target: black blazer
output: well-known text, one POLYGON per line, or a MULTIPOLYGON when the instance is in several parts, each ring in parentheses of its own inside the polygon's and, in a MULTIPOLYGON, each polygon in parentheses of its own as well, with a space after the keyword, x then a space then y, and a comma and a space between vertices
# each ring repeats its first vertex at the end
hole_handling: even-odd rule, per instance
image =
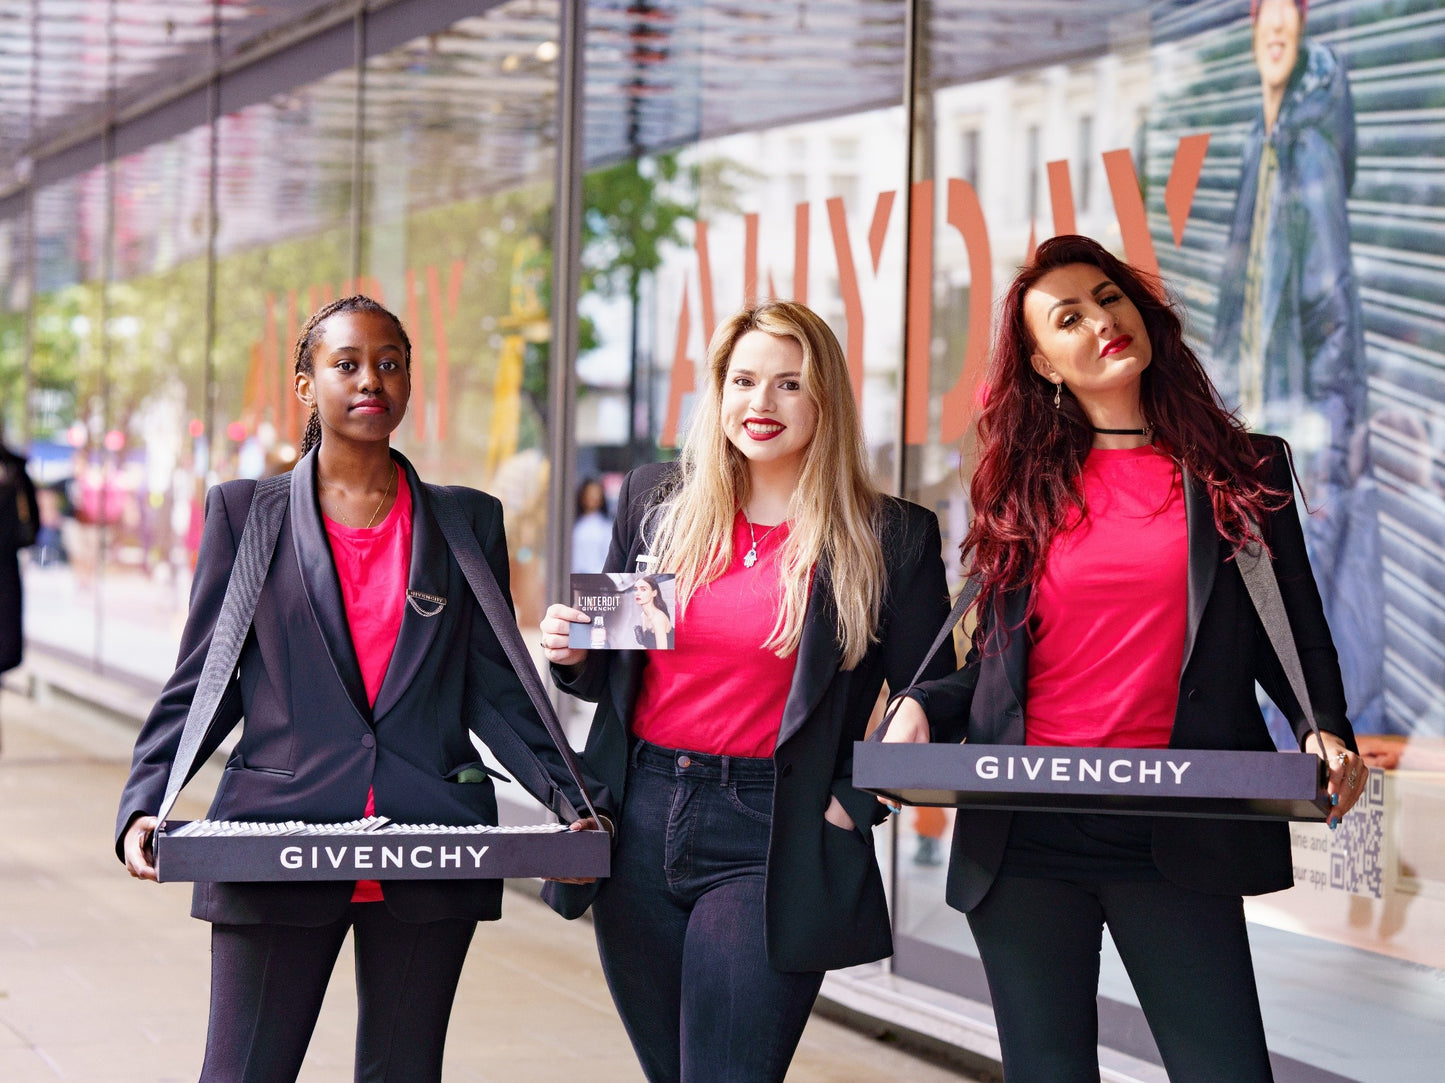
MULTIPOLYGON (((1188 611, 1178 700, 1170 748, 1269 750, 1275 749, 1254 694, 1256 679, 1289 720, 1301 742, 1310 731, 1231 557, 1232 547, 1217 534, 1206 489, 1186 473, 1184 478, 1188 549, 1188 611)), ((1025 617, 1030 593, 1026 588, 1005 596, 1000 621, 988 621, 987 648, 971 650, 964 667, 946 678, 919 686, 935 741, 1023 744, 1029 649, 1025 617)), ((1161 873, 1171 881, 1201 892, 1248 895, 1280 890, 1293 884, 1288 825, 1282 822, 1164 817, 1153 819, 1152 856, 1161 873)), ((1263 526, 1319 726, 1355 748, 1336 655, 1306 553, 1298 514, 1292 502, 1267 518, 1263 526)), ((955 909, 970 911, 989 890, 1002 859, 1013 813, 999 810, 960 809, 956 817, 946 899, 955 909)), ((1289 494, 1293 484, 1282 440, 1256 436, 1261 451, 1269 456, 1267 483, 1289 494)))
MULTIPOLYGON (((858 964, 892 954, 889 918, 870 828, 887 815, 874 796, 851 786, 853 743, 863 737, 884 680, 896 691, 908 685, 949 608, 938 523, 933 513, 905 501, 885 497, 881 539, 888 578, 878 641, 852 671, 841 671, 831 580, 826 566, 815 570, 792 686, 786 702, 775 752, 776 779, 765 891, 765 928, 769 961, 781 971, 816 971, 858 964), (829 824, 822 815, 835 795, 858 827, 850 832, 829 824)), ((555 682, 566 691, 599 703, 583 756, 614 799, 623 795, 634 708, 647 655, 640 651, 598 651, 577 668, 552 667, 555 682)), ((656 464, 633 471, 623 483, 606 571, 632 571, 644 550, 640 522, 676 469, 670 464, 656 464)), ((546 885, 544 898, 567 917, 575 917, 589 906, 598 886, 546 885)), ((955 667, 950 645, 933 660, 928 673, 939 677, 955 667)))
MULTIPOLYGON (((404 469, 414 506, 408 589, 448 599, 440 614, 427 618, 408 604, 375 709, 368 704, 318 500, 314 451, 292 472, 290 501, 238 669, 197 759, 203 761, 244 714, 243 735, 227 763, 208 816, 228 820, 343 822, 361 816, 373 786, 377 812, 399 822, 453 824, 497 823, 493 782, 457 782, 462 771, 483 768, 467 731, 480 711, 498 711, 542 759, 552 777, 578 808, 580 797, 434 520, 425 488, 404 456, 392 453, 404 469)), ((136 816, 157 812, 226 588, 256 483, 243 479, 213 487, 207 494, 205 524, 178 663, 137 739, 132 768, 120 802, 116 828, 119 855, 125 830, 136 816)), ((351 882, 195 884, 192 915, 215 922, 319 925, 340 918, 354 889, 351 882)), ((383 881, 384 904, 401 920, 494 919, 500 916, 501 881, 383 881)), ((509 569, 500 502, 486 493, 455 487, 488 563, 509 596, 509 569)))

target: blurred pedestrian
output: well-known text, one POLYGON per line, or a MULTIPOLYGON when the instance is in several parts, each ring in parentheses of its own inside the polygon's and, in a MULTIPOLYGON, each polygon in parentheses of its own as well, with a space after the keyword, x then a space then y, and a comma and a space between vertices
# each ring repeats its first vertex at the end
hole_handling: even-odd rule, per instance
POLYGON ((23 599, 18 557, 19 550, 34 544, 39 526, 39 512, 35 488, 25 469, 25 458, 0 443, 0 674, 20 665, 23 653, 23 599))
POLYGON ((587 478, 579 487, 576 500, 576 514, 572 534, 572 573, 602 573, 611 538, 613 521, 608 512, 605 491, 597 478, 587 478))

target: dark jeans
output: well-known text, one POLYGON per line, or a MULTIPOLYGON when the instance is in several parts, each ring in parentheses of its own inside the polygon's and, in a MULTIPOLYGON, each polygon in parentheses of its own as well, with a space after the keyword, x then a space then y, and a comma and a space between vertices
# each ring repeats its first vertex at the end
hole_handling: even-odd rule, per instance
POLYGON ((1103 925, 1107 923, 1173 1083, 1256 1083, 1272 1080, 1241 898, 1200 894, 1165 881, 1081 883, 1054 879, 999 876, 982 902, 967 916, 984 964, 999 1030, 1004 1068, 1009 1083, 1097 1083, 1097 998, 1103 925))
POLYGON ((212 926, 212 981, 209 1025, 202 1083, 275 1083, 297 1078, 332 970, 348 929, 354 929, 358 1015, 355 1080, 418 1083, 440 1080, 445 1036, 461 969, 477 923, 467 919, 408 924, 392 916, 383 902, 351 904, 343 920, 317 928, 268 924, 212 926))
POLYGON ((626 1029, 650 1083, 764 1083, 783 1080, 821 984, 822 972, 783 973, 769 965, 765 946, 764 878, 768 849, 774 774, 772 759, 729 757, 677 751, 639 742, 633 754, 611 876, 592 907, 603 970, 626 1029))

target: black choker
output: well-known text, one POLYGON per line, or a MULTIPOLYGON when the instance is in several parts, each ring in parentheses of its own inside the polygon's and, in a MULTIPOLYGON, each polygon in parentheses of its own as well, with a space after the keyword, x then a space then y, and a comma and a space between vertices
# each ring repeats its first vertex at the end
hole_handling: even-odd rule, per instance
POLYGON ((1114 435, 1131 435, 1149 437, 1153 431, 1151 427, 1132 429, 1123 429, 1091 427, 1093 432, 1097 434, 1114 435))

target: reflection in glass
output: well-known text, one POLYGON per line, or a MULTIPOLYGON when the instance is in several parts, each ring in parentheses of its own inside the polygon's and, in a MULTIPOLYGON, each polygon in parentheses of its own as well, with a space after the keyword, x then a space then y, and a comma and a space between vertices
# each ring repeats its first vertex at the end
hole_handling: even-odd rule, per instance
POLYGON ((204 474, 198 452, 205 442, 195 434, 205 413, 205 313, 209 129, 203 128, 116 161, 114 168, 115 203, 112 264, 106 299, 107 345, 105 391, 108 418, 102 442, 104 480, 114 509, 105 511, 104 573, 98 661, 107 669, 162 680, 168 675, 186 609, 195 548, 199 540, 204 474))
POLYGON ((369 60, 366 69, 366 193, 361 286, 399 313, 414 343, 410 415, 393 440, 429 480, 481 487, 502 499, 511 560, 511 588, 520 624, 535 625, 547 605, 544 556, 550 464, 548 456, 548 376, 551 350, 550 291, 557 71, 557 4, 507 3, 369 60))
POLYGON ((17 443, 24 427, 26 360, 26 312, 29 290, 26 244, 28 215, 23 207, 12 207, 11 213, 0 215, 0 437, 12 444, 17 443))
POLYGON ((684 430, 697 366, 716 322, 752 298, 772 295, 806 302, 828 320, 849 353, 879 483, 893 486, 904 217, 894 199, 902 182, 903 3, 836 5, 823 9, 756 3, 733 5, 640 3, 592 5, 588 22, 585 153, 592 166, 585 187, 583 350, 579 358, 578 473, 607 475, 614 486, 625 469, 676 448, 684 430), (684 150, 659 153, 681 141, 684 150))
POLYGON ((352 292, 350 235, 356 79, 353 71, 340 71, 224 117, 218 121, 216 311, 213 417, 205 470, 209 483, 237 477, 257 477, 289 468, 295 460, 305 419, 292 390, 292 350, 298 333, 311 313, 328 301, 352 292))
POLYGON ((109 488, 104 440, 108 421, 104 392, 102 266, 106 220, 106 169, 101 167, 38 189, 34 195, 34 341, 31 376, 36 392, 30 407, 31 473, 39 491, 42 522, 52 521, 60 533, 56 560, 27 570, 27 640, 87 660, 98 654, 102 612, 102 536, 105 520, 119 515, 118 495, 109 488))
MULTIPOLYGON (((1435 899, 1441 848, 1430 840, 1440 789, 1429 780, 1441 763, 1442 577, 1435 540, 1441 535, 1439 374, 1445 352, 1439 321, 1425 315, 1445 297, 1434 253, 1436 189, 1422 179, 1419 162, 1440 155, 1441 133, 1398 112, 1428 99, 1440 74, 1445 12, 1437 3, 1400 8, 1366 2, 1308 5, 1308 35, 1328 44, 1348 73, 1356 142, 1347 239, 1363 311, 1367 397, 1369 455, 1347 464, 1370 472, 1379 491, 1383 586, 1386 734, 1362 737, 1361 746, 1380 770, 1365 801, 1335 833, 1298 824, 1294 830, 1295 888, 1246 902, 1271 1045, 1287 1056, 1352 1076, 1361 1064, 1407 1076, 1429 1059, 1423 1042, 1403 1041, 1396 1010, 1437 1036, 1441 1021, 1405 959, 1438 979, 1442 912, 1435 899), (1330 966, 1349 967, 1353 1005, 1371 1024, 1354 1032, 1368 1052, 1349 1062, 1293 1036, 1328 998, 1301 996, 1301 989, 1325 986, 1330 966)), ((1250 6, 1160 3, 1097 5, 1032 5, 1012 15, 1007 5, 932 0, 923 67, 931 90, 919 127, 938 202, 931 256, 929 396, 914 431, 923 435, 908 460, 907 494, 938 510, 950 549, 966 530, 967 425, 979 382, 992 292, 1043 238, 1062 232, 1088 233, 1137 265, 1156 264, 1189 311, 1191 344, 1215 368, 1224 257, 1250 131, 1260 110, 1261 82, 1251 50, 1250 6), (977 197, 977 216, 949 193, 977 197)), ((908 864, 918 828, 903 814, 895 917, 901 938, 898 974, 944 952, 972 953, 963 916, 940 911, 935 893, 908 864)), ((1134 1002, 1116 958, 1106 947, 1102 992, 1122 1005, 1134 1002)), ((1344 620, 1342 650, 1370 649, 1344 620)), ((1213 372, 1234 402, 1238 373, 1213 372)), ((1367 729, 1377 712, 1365 695, 1357 705, 1367 729)), ((1317 312, 1314 331, 1337 330, 1340 324, 1317 312)), ((1298 365, 1290 375, 1303 388, 1312 377, 1298 365)), ((1330 279, 1326 261, 1305 271, 1330 279)), ((1318 73, 1305 63, 1301 86, 1318 73)))

